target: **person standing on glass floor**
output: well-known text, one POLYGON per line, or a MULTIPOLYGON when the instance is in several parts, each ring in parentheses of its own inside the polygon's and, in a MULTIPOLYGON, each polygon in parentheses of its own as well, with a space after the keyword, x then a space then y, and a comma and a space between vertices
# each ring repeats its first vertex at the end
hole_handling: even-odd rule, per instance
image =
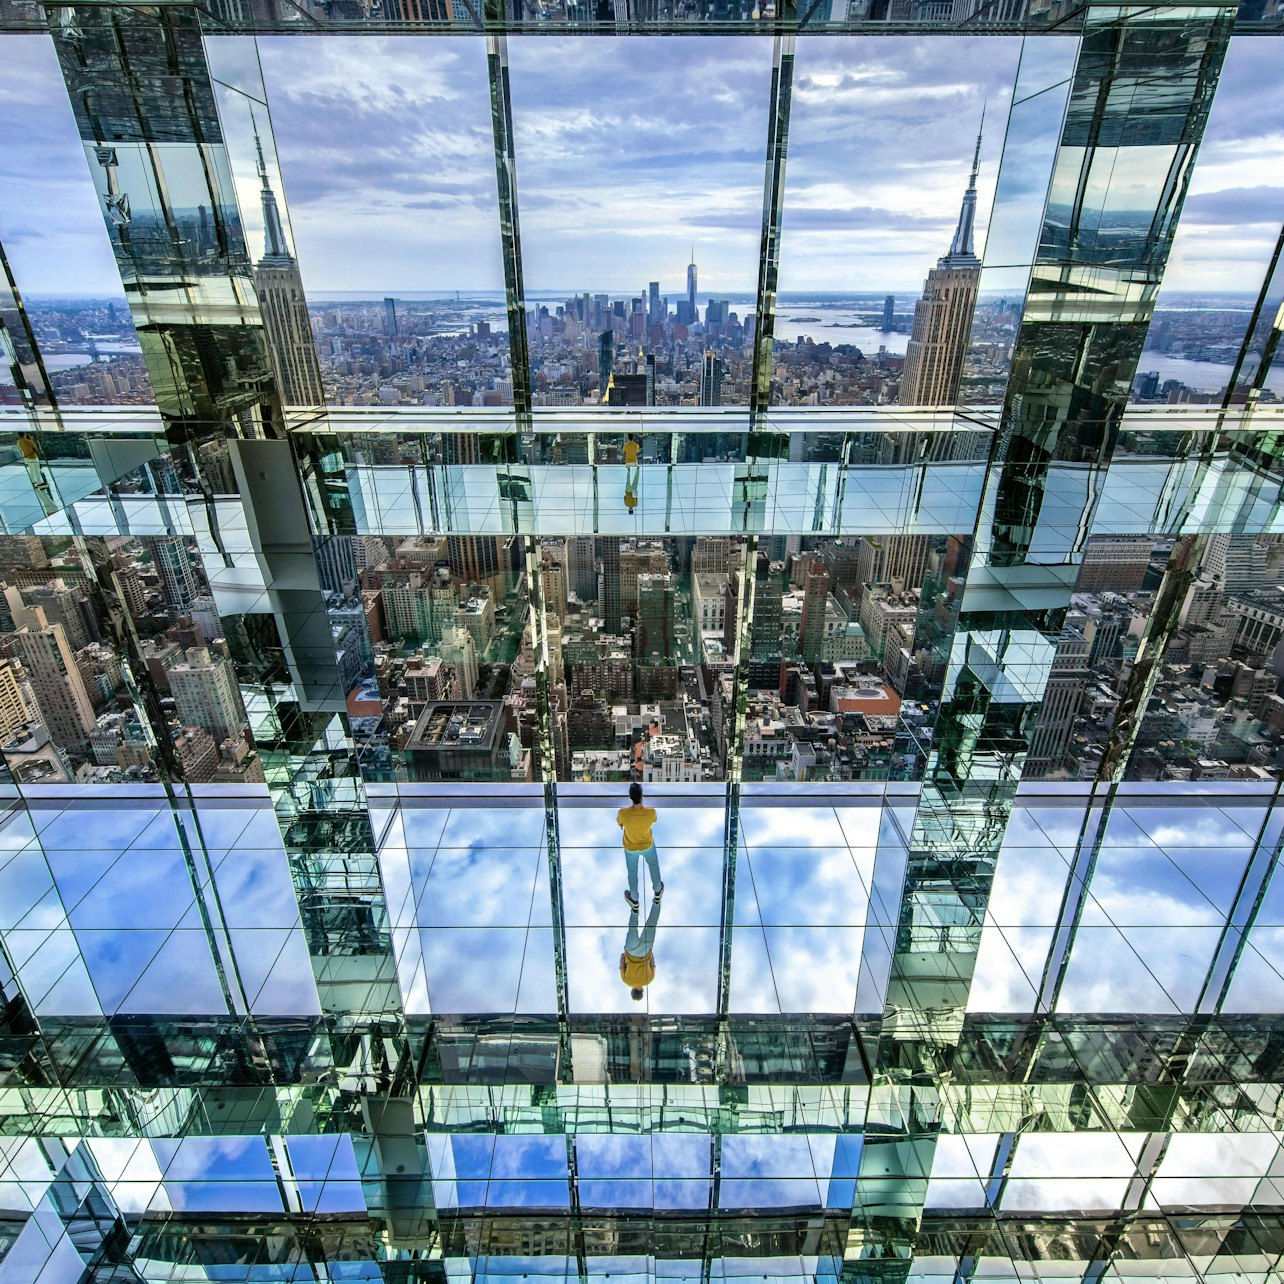
POLYGON ((623 843, 628 879, 628 887, 625 892, 625 898, 634 913, 639 909, 639 858, 645 859, 649 875, 654 888, 654 901, 658 904, 663 894, 664 888, 652 831, 658 815, 654 808, 643 805, 643 792, 640 783, 632 783, 629 788, 630 806, 620 808, 617 814, 617 823, 623 832, 623 843))

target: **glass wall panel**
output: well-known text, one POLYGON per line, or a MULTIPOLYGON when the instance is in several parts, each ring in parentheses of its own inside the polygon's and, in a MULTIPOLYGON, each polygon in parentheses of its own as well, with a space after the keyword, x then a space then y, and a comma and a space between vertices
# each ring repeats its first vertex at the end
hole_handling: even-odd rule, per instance
POLYGON ((551 906, 543 814, 539 807, 522 804, 483 809, 432 798, 431 793, 407 793, 399 808, 379 808, 375 814, 379 843, 379 864, 386 892, 398 978, 407 1014, 550 1012, 555 1010, 551 906))
MULTIPOLYGON (((949 47, 922 37, 826 38, 800 40, 795 65, 775 329, 774 403, 798 405, 943 404, 954 400, 976 295, 998 160, 1022 42, 1003 38, 954 40, 949 47), (969 171, 986 111, 976 189, 969 189, 969 171), (917 351, 912 363, 906 356, 912 339, 917 351)), ((972 337, 974 343, 1002 338, 1005 314, 995 302, 972 337)))
POLYGON ((1031 801, 1014 809, 998 859, 968 1004, 969 1010, 983 1012, 1029 1012, 1034 1010, 1084 820, 1084 811, 1077 799, 1064 806, 1031 801))
POLYGON ((730 1007, 734 1012, 857 1012, 863 947, 878 848, 877 811, 873 808, 796 807, 764 808, 743 812, 740 833, 742 848, 736 866, 735 936, 730 1007))
POLYGON ((745 541, 732 537, 656 539, 607 536, 541 540, 555 742, 566 741, 564 778, 581 781, 696 782, 721 778, 735 717, 733 689, 745 541))
MULTIPOLYGON (((0 536, 3 647, 9 691, 5 701, 3 754, 16 780, 23 785, 135 785, 177 779, 193 784, 253 785, 265 782, 265 768, 255 744, 256 698, 250 637, 259 632, 252 616, 222 610, 223 593, 191 535, 159 534, 131 536, 0 536)), ((37 460, 38 467, 58 481, 58 461, 37 460)), ((50 494, 48 481, 34 490, 41 498, 50 494)))
MULTIPOLYGON (((272 36, 258 41, 276 143, 327 403, 338 405, 503 406, 513 401, 485 49, 481 39, 421 40, 402 38, 311 40, 272 36)), ((257 262, 263 249, 262 217, 250 213, 260 202, 247 105, 231 144, 238 149, 239 184, 252 257, 257 262)), ((241 46, 238 57, 253 58, 251 41, 215 41, 241 46)))
POLYGON ((727 37, 596 39, 591 60, 574 40, 521 37, 509 42, 525 295, 535 390, 549 404, 744 405, 749 399, 771 64, 771 42, 727 37))
POLYGON ((169 755, 141 702, 138 667, 131 658, 130 633, 137 627, 146 636, 174 627, 183 637, 163 638, 156 650, 158 671, 168 691, 167 673, 182 671, 175 681, 181 685, 191 668, 185 646, 202 653, 202 671, 222 679, 217 694, 184 690, 184 718, 173 701, 155 714, 199 737, 208 758, 217 759, 219 742, 247 731, 233 671, 223 658, 203 652, 204 644, 222 636, 217 615, 188 542, 181 537, 118 542, 112 551, 100 538, 81 545, 69 538, 0 537, 0 552, 5 558, 3 640, 6 696, 3 754, 11 773, 20 784, 143 783, 162 780, 169 755), (136 612, 131 619, 112 587, 122 580, 136 612))
POLYGON ((1134 749, 1126 769, 1126 779, 1195 781, 1208 779, 1279 780, 1284 772, 1284 720, 1277 652, 1284 635, 1280 604, 1284 574, 1284 536, 1216 534, 1208 536, 1196 574, 1182 601, 1178 621, 1160 661, 1158 676, 1140 722, 1134 749))
POLYGON ((1176 824, 1162 805, 1118 808, 1110 815, 1099 846, 1057 1007, 1058 1012, 1193 1012, 1256 842, 1235 820, 1210 806, 1176 824))
MULTIPOLYGON (((1276 95, 1262 95, 1260 86, 1279 56, 1272 42, 1261 37, 1241 36, 1231 40, 1159 295, 1130 399, 1151 404, 1220 403, 1225 394, 1284 221, 1284 187, 1278 177, 1284 164, 1284 106, 1276 95)), ((1277 368, 1266 380, 1265 401, 1284 397, 1284 370, 1277 368)), ((1284 298, 1277 281, 1265 312, 1273 318, 1284 298)), ((1245 379, 1255 371, 1257 361, 1249 361, 1240 376, 1245 379)), ((1264 336, 1256 337, 1258 354, 1264 336)))
POLYGON ((748 688, 743 773, 745 780, 912 780, 921 772, 936 713, 966 568, 968 541, 945 537, 895 535, 827 539, 775 537, 759 546, 755 570, 754 612, 749 631, 748 688))
POLYGON ((286 1014, 296 1017, 320 1013, 286 857, 265 791, 257 798, 228 795, 177 820, 161 796, 137 789, 132 793, 93 800, 45 791, 31 814, 13 813, 3 829, 7 858, 0 870, 5 948, 15 960, 16 977, 32 1007, 53 1019, 117 1016, 286 1014))
POLYGON ((1044 208, 1079 49, 1077 40, 1023 40, 1017 79, 1008 110, 1000 166, 982 252, 983 265, 973 319, 972 341, 964 359, 959 398, 971 405, 1001 405, 1021 320, 1022 304, 1042 231, 1044 208))
POLYGON ((1126 535, 1093 537, 1087 544, 1042 701, 1023 772, 1023 780, 1090 780, 1096 777, 1144 636, 1154 602, 1174 541, 1126 535))
POLYGON ((1018 801, 1000 853, 968 1007, 977 1012, 1031 1012, 1050 1006, 1060 1013, 1164 1013, 1209 1010, 1233 965, 1229 1010, 1240 1011, 1255 1002, 1272 1007, 1279 1002, 1267 957, 1274 961, 1278 892, 1265 897, 1250 939, 1261 940, 1262 953, 1249 949, 1236 960, 1228 924, 1241 921, 1261 867, 1270 865, 1258 848, 1267 809, 1233 788, 1224 786, 1176 812, 1169 797, 1128 792, 1109 810, 1085 806, 1087 795, 1079 791, 1031 792, 1018 801))
POLYGON ((368 780, 414 782, 450 780, 513 781, 540 779, 537 716, 534 695, 536 667, 521 542, 502 536, 408 536, 331 536, 315 540, 315 553, 336 650, 340 683, 357 743, 362 772, 368 780))
POLYGON ((42 35, 5 36, 6 87, 0 101, 0 239, 26 308, 56 398, 62 404, 107 405, 144 405, 155 401, 80 139, 51 39, 42 35))

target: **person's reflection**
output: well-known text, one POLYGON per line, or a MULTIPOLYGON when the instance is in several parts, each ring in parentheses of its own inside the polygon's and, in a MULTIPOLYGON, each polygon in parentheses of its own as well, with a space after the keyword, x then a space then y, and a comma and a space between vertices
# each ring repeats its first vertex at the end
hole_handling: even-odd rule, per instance
POLYGON ((57 505, 51 493, 48 479, 43 470, 42 453, 38 440, 28 431, 18 437, 18 447, 32 485, 46 515, 52 515, 57 509, 57 505))
POLYGON ((632 778, 636 781, 642 780, 646 763, 646 755, 649 744, 660 734, 661 728, 657 719, 651 718, 645 733, 639 732, 638 738, 633 745, 633 758, 631 772, 632 778))
POLYGON ((636 907, 631 911, 624 948, 620 957, 619 970, 621 979, 630 989, 630 996, 635 1001, 641 1001, 644 996, 644 989, 655 977, 656 967, 653 950, 661 909, 661 900, 656 897, 644 926, 639 932, 639 912, 636 907))
POLYGON ((630 433, 625 443, 623 451, 626 468, 624 502, 627 510, 632 514, 638 505, 637 493, 640 473, 639 462, 641 445, 630 433))

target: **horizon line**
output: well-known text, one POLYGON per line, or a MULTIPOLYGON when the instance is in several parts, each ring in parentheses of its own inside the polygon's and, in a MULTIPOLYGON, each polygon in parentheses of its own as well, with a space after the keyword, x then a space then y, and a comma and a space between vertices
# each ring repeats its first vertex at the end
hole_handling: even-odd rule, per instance
MULTIPOLYGON (((414 289, 390 290, 379 287, 350 288, 332 287, 309 292, 308 301, 328 299, 332 294, 343 294, 358 299, 408 298, 415 295, 462 295, 461 303, 473 298, 494 298, 504 303, 503 286, 492 289, 472 288, 414 289)), ((776 291, 776 298, 855 297, 891 294, 920 295, 923 287, 921 283, 913 287, 880 286, 857 290, 807 289, 776 291)), ((128 298, 113 291, 24 291, 22 297, 27 300, 48 299, 85 299, 129 305, 128 298)), ((1232 296, 1255 297, 1259 291, 1251 289, 1206 288, 1173 289, 1169 296, 1232 296)), ((575 299, 585 293, 614 294, 609 290, 564 289, 560 287, 530 287, 526 295, 553 295, 575 299)), ((990 288, 978 291, 979 295, 1024 296, 1024 290, 990 288)), ((724 288, 721 294, 757 297, 757 290, 724 288)))

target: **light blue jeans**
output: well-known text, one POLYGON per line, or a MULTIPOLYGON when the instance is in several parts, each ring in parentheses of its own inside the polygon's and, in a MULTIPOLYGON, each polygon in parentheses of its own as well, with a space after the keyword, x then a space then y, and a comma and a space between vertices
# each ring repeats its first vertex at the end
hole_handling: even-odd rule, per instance
POLYGON ((632 911, 626 935, 625 952, 635 958, 643 959, 653 951, 661 908, 661 903, 655 903, 652 908, 641 931, 639 931, 638 911, 632 911))
POLYGON ((645 858, 653 893, 662 884, 657 851, 653 844, 642 852, 625 849, 629 892, 636 901, 639 894, 639 857, 645 858))

